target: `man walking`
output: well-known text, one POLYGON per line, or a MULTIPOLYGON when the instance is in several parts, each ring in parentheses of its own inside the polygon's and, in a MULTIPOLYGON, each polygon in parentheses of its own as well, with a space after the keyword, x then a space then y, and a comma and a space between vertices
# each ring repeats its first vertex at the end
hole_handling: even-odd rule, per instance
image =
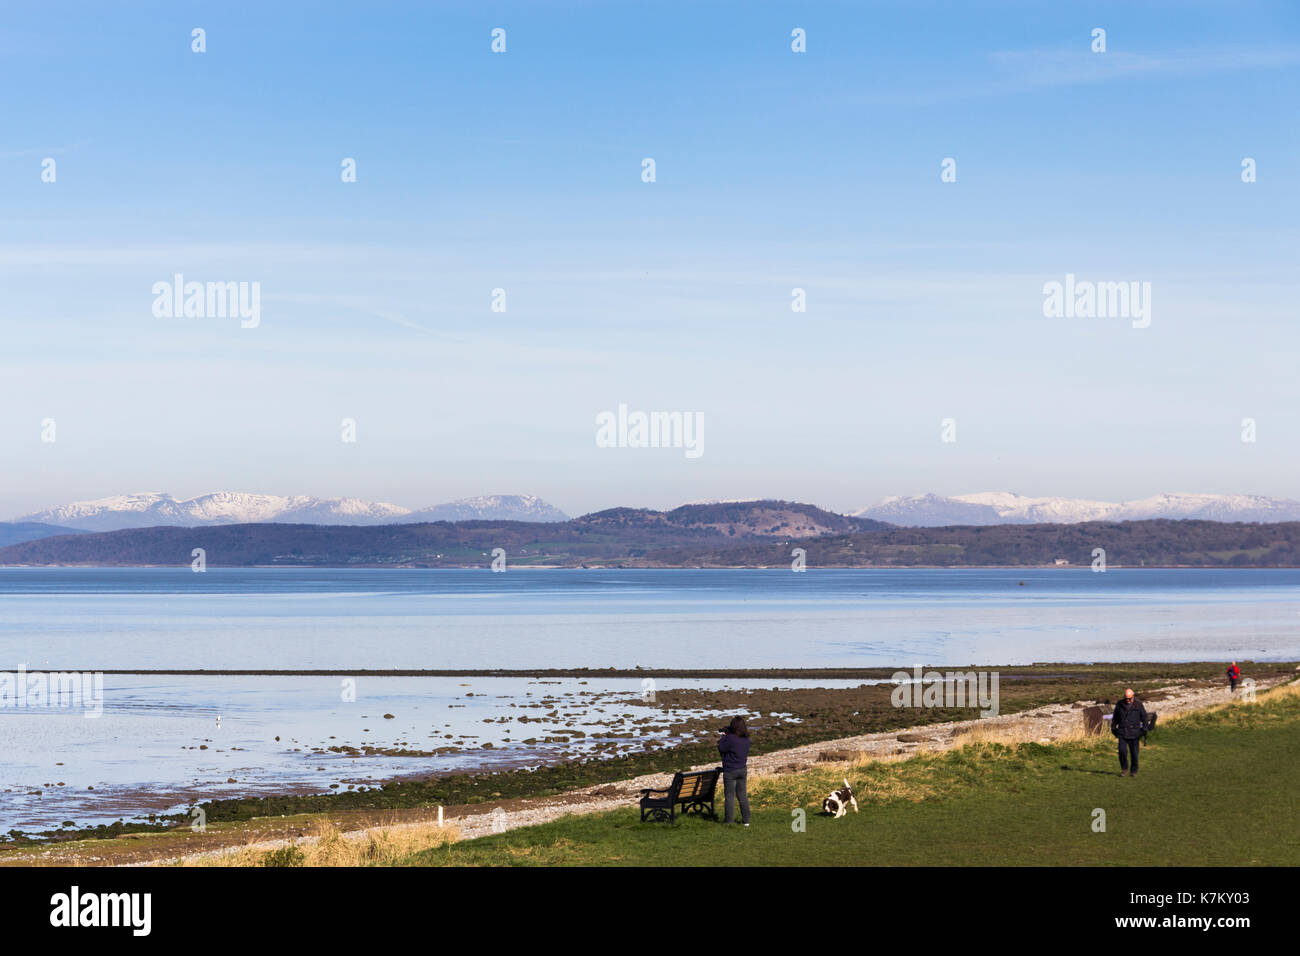
POLYGON ((1140 740, 1146 734, 1148 727, 1148 716, 1141 702, 1136 699, 1133 691, 1130 687, 1116 706, 1111 723, 1111 730, 1118 740, 1118 753, 1121 770, 1120 777, 1137 776, 1140 740))
POLYGON ((1226 673, 1227 678, 1230 684, 1230 693, 1235 691, 1241 676, 1240 669, 1235 661, 1228 666, 1226 673))

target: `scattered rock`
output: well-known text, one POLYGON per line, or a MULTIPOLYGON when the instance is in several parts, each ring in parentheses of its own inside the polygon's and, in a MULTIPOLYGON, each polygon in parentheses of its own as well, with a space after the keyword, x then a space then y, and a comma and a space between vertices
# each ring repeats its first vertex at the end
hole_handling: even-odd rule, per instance
POLYGON ((817 758, 818 762, 846 762, 853 761, 859 758, 861 751, 844 751, 830 750, 819 751, 817 758))
POLYGON ((1100 734, 1102 731, 1103 717, 1102 708, 1097 706, 1092 706, 1083 708, 1082 714, 1084 729, 1087 734, 1100 734))

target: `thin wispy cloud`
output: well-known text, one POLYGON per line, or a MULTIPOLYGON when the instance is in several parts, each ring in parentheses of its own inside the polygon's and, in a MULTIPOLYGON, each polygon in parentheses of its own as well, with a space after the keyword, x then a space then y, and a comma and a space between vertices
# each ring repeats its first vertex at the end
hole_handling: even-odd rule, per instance
POLYGON ((286 293, 266 295, 267 302, 278 302, 337 307, 354 311, 389 322, 400 327, 442 338, 450 338, 442 333, 422 325, 409 318, 401 312, 389 308, 377 307, 366 298, 353 296, 327 295, 304 293, 286 293))
POLYGON ((61 146, 17 148, 0 148, 0 160, 5 159, 56 156, 63 155, 80 149, 88 145, 90 141, 84 140, 61 146))
POLYGON ((1001 51, 989 55, 990 62, 1007 75, 1004 81, 1008 89, 1021 89, 1025 87, 1104 82, 1129 77, 1287 68, 1300 62, 1300 48, 1276 49, 1199 50, 1174 53, 1140 53, 1111 50, 1097 55, 1086 49, 1001 51))
POLYGON ((1236 48, 1221 50, 1200 49, 1169 52, 1131 52, 1113 49, 1095 54, 1084 44, 1078 46, 988 52, 972 67, 969 82, 945 84, 928 89, 902 88, 870 92, 856 98, 862 102, 884 105, 928 105, 980 98, 1010 96, 1042 88, 1096 84, 1118 81, 1291 68, 1300 65, 1300 47, 1236 48))

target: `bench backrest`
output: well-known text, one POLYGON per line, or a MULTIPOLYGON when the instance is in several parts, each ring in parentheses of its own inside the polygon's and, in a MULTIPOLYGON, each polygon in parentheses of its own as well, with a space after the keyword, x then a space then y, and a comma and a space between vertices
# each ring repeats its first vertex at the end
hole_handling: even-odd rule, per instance
POLYGON ((715 792, 719 770, 714 770, 690 772, 679 772, 675 775, 672 786, 675 800, 711 800, 715 792))

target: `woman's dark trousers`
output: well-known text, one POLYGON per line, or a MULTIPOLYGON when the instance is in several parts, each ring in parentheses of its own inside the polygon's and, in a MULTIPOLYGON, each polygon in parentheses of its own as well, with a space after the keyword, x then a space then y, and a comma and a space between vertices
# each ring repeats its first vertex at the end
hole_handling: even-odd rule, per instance
POLYGON ((734 822, 734 803, 738 800, 741 813, 742 822, 747 825, 750 821, 750 808, 747 796, 746 783, 746 770, 724 771, 725 807, 724 823, 730 824, 734 822))

